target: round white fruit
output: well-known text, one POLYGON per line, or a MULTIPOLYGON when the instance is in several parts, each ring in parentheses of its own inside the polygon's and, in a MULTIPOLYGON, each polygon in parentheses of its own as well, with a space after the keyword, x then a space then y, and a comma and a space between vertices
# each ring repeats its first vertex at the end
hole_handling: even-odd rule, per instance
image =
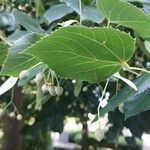
POLYGON ((47 84, 43 84, 45 85, 42 85, 42 89, 43 93, 45 93, 49 92, 49 88, 47 84))
POLYGON ((63 93, 63 88, 61 86, 57 86, 56 88, 55 86, 55 91, 58 96, 61 96, 63 93))
POLYGON ((10 112, 9 115, 10 118, 15 118, 15 113, 14 112, 10 112))
POLYGON ((85 88, 84 86, 82 90, 84 91, 82 92, 86 92, 88 89, 88 88, 86 85, 85 88))
POLYGON ((51 96, 55 96, 56 94, 55 90, 55 86, 51 85, 49 85, 48 90, 51 96))
POLYGON ((19 77, 21 79, 27 79, 29 75, 29 71, 27 70, 22 70, 24 71, 20 72, 19 77))
POLYGON ((69 96, 69 92, 67 91, 66 90, 64 94, 66 95, 64 96, 69 96))
POLYGON ((32 104, 29 104, 27 107, 28 110, 32 109, 32 104))
POLYGON ((40 72, 36 75, 35 80, 37 82, 39 82, 44 79, 44 74, 41 72, 40 72))
POLYGON ((20 120, 18 121, 22 120, 22 115, 20 114, 18 114, 16 118, 18 119, 16 120, 20 120))

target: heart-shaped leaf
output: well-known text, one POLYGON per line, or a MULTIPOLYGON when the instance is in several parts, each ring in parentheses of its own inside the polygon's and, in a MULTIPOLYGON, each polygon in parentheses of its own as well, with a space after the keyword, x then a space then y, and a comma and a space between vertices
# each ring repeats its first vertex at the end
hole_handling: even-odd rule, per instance
POLYGON ((54 32, 41 40, 26 50, 25 53, 33 55, 39 58, 52 69, 58 74, 64 77, 69 78, 73 78, 79 80, 83 80, 91 82, 98 82, 106 79, 115 73, 119 71, 126 62, 130 59, 134 52, 134 48, 135 42, 131 36, 127 34, 111 28, 95 28, 81 27, 74 26, 70 27, 62 28, 54 32))
POLYGON ((150 39, 150 15, 146 14, 136 7, 126 2, 119 0, 97 0, 97 6, 98 8, 104 15, 109 21, 109 22, 125 26, 133 29, 139 33, 142 37, 146 39, 150 39))

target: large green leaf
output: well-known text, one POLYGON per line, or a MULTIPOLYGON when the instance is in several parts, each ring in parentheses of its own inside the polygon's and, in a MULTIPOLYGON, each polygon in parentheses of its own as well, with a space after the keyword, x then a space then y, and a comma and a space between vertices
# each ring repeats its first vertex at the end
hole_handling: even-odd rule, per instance
POLYGON ((0 43, 0 67, 3 63, 3 62, 5 59, 7 55, 9 47, 8 45, 1 42, 0 43))
POLYGON ((59 29, 32 46, 28 49, 27 49, 25 53, 33 55, 39 58, 52 69, 58 74, 64 77, 69 78, 73 78, 79 80, 83 80, 91 82, 98 82, 106 79, 121 69, 125 62, 130 59, 134 52, 134 48, 135 42, 133 38, 127 34, 111 28, 92 28, 72 26, 73 27, 68 27, 59 29))
POLYGON ((31 16, 23 12, 16 10, 14 10, 13 13, 15 18, 17 22, 23 26, 25 28, 32 32, 39 33, 44 33, 44 31, 40 26, 38 22, 31 16))
POLYGON ((127 27, 131 28, 138 32, 143 38, 150 39, 150 15, 146 14, 136 7, 126 2, 119 0, 97 0, 97 6, 100 11, 102 11, 102 12, 109 21, 109 22, 121 25, 127 27))
POLYGON ((150 89, 150 74, 146 73, 145 74, 136 79, 134 82, 138 89, 138 91, 137 92, 129 87, 130 86, 127 86, 123 89, 116 95, 112 98, 110 100, 108 104, 108 105, 100 110, 100 116, 103 116, 104 114, 109 112, 113 110, 122 103, 129 101, 130 105, 126 105, 126 117, 137 114, 138 113, 142 111, 150 109, 150 105, 147 105, 150 103, 149 101, 149 97, 147 97, 150 93, 148 93, 150 89))
POLYGON ((9 52, 8 56, 3 66, 0 74, 3 75, 14 76, 18 76, 21 71, 27 69, 28 69, 34 66, 41 61, 38 60, 38 59, 32 56, 25 54, 19 53, 23 50, 30 46, 37 41, 40 40, 41 36, 37 34, 31 33, 33 34, 27 34, 23 36, 14 42, 14 44, 9 52))
MULTIPOLYGON (((104 17, 101 12, 100 14, 96 8, 91 6, 87 6, 82 3, 81 13, 82 17, 81 15, 82 20, 88 20, 93 22, 100 23, 104 21, 104 17)), ((60 0, 60 2, 64 2, 70 7, 77 13, 80 15, 80 9, 79 0, 60 0)))

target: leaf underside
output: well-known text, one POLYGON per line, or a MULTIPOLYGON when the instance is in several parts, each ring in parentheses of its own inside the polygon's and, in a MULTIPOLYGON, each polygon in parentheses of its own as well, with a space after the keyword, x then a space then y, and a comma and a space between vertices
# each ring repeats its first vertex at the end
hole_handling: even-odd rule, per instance
POLYGON ((124 62, 128 61, 134 53, 134 48, 135 42, 133 38, 127 34, 121 32, 117 30, 110 28, 92 28, 72 26, 70 27, 62 28, 54 32, 50 35, 44 38, 26 50, 25 49, 25 53, 30 54, 39 58, 59 75, 66 78, 72 78, 78 80, 82 80, 92 82, 98 82, 106 79, 121 69, 124 62))

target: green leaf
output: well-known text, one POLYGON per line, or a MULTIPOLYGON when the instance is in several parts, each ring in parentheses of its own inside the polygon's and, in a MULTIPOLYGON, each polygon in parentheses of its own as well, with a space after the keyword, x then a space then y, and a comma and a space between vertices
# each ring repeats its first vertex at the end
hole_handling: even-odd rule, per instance
MULTIPOLYGON (((145 107, 144 109, 144 106, 149 103, 148 100, 150 99, 146 99, 144 100, 142 105, 139 103, 142 103, 142 98, 143 100, 142 96, 144 92, 145 94, 145 91, 147 96, 147 89, 150 89, 150 74, 146 73, 145 74, 136 79, 134 82, 138 89, 138 91, 137 92, 128 86, 127 86, 123 89, 116 95, 112 98, 111 98, 106 106, 107 107, 102 108, 100 111, 100 116, 104 116, 104 114, 109 112, 113 110, 122 103, 126 102, 127 101, 132 101, 130 102, 134 105, 135 104, 135 108, 140 108, 139 109, 135 111, 137 113, 145 109, 146 111, 148 106, 149 108, 150 106, 150 105, 145 107), (140 105, 142 106, 138 106, 138 104, 140 105)), ((130 108, 128 109, 130 109, 134 108, 134 106, 130 106, 130 108)), ((130 115, 128 114, 127 114, 128 117, 130 115)), ((134 111, 133 109, 133 112, 135 115, 134 111)), ((133 115, 134 114, 129 114, 131 115, 133 115)))
POLYGON ((18 23, 28 30, 32 32, 39 33, 43 33, 46 32, 42 29, 41 28, 38 22, 31 16, 23 12, 16 10, 14 10, 13 13, 15 18, 18 23))
POLYGON ((9 47, 8 45, 1 42, 0 43, 0 67, 2 65, 7 55, 9 47))
POLYGON ((14 44, 11 48, 11 50, 10 50, 6 60, 2 68, 0 75, 3 75, 14 76, 18 77, 19 73, 23 70, 28 69, 34 66, 41 61, 38 60, 38 59, 32 56, 25 54, 19 53, 21 52, 28 47, 39 40, 40 40, 41 36, 41 35, 36 34, 32 33, 33 34, 27 34, 23 36, 14 42, 14 44))
POLYGON ((104 15, 109 21, 109 22, 121 25, 133 29, 138 32, 139 35, 146 39, 150 39, 150 15, 146 14, 136 7, 126 2, 124 2, 120 0, 97 0, 97 6, 98 8, 104 15))
POLYGON ((104 80, 108 78, 112 75, 120 70, 126 61, 130 59, 134 52, 135 41, 132 37, 127 34, 111 28, 92 28, 72 26, 70 27, 62 28, 54 32, 50 35, 44 38, 26 50, 25 53, 33 55, 39 58, 59 75, 68 78, 72 78, 78 80, 82 80, 92 82, 98 82, 104 80))
POLYGON ((52 23, 52 22, 60 19, 68 14, 69 14, 73 13, 73 9, 64 4, 60 4, 58 5, 54 5, 51 7, 44 13, 43 18, 45 18, 48 22, 49 24, 52 23))
MULTIPOLYGON (((144 111, 149 110, 150 110, 150 99, 149 101, 150 93, 150 88, 147 89, 141 93, 137 95, 128 101, 125 102, 124 107, 125 119, 129 118, 130 117, 138 114, 144 111)), ((148 83, 150 84, 150 79, 148 83)))
MULTIPOLYGON (((100 14, 97 9, 95 7, 87 6, 82 3, 82 20, 87 20, 92 21, 96 23, 102 23, 104 20, 104 18, 101 12, 100 14)), ((70 7, 77 13, 80 15, 80 11, 79 0, 60 0, 60 2, 64 2, 70 7)))

